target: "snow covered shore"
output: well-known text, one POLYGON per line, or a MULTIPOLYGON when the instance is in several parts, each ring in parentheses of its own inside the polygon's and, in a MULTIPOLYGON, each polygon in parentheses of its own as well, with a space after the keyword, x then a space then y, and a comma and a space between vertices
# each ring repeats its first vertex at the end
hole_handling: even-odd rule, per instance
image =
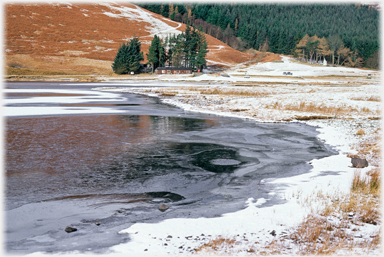
MULTIPOLYGON (((136 255, 161 256, 168 254, 191 254, 205 244, 211 244, 220 238, 227 243, 197 252, 205 255, 209 253, 221 255, 246 255, 254 253, 268 253, 266 246, 276 238, 280 238, 285 246, 280 249, 281 254, 300 254, 300 246, 285 237, 304 220, 309 213, 317 213, 324 205, 324 198, 318 195, 346 195, 350 190, 355 170, 360 170, 363 174, 380 165, 381 159, 372 151, 358 157, 368 158, 370 165, 362 169, 352 168, 348 154, 359 154, 359 147, 361 143, 374 140, 379 135, 381 126, 379 72, 351 68, 312 66, 299 63, 284 56, 283 62, 274 62, 255 65, 241 65, 225 72, 230 77, 224 77, 217 74, 206 74, 196 77, 158 77, 163 81, 183 81, 190 84, 175 83, 168 87, 140 88, 99 88, 95 89, 119 92, 130 92, 160 97, 164 103, 175 105, 187 110, 252 119, 258 122, 301 122, 318 127, 319 137, 324 143, 332 146, 339 154, 310 162, 313 167, 309 173, 288 178, 262 180, 263 186, 274 188, 269 197, 278 196, 285 199, 284 203, 269 207, 260 207, 266 199, 248 199, 245 209, 216 218, 182 219, 171 219, 155 224, 138 223, 120 232, 131 234, 131 241, 112 247, 111 253, 132 253, 136 255), (284 71, 291 71, 295 77, 281 76, 284 71), (250 77, 245 79, 244 73, 250 77)), ((354 222, 346 230, 349 240, 355 243, 372 241, 379 232, 381 225, 354 222)), ((340 248, 334 252, 343 255, 360 254, 379 255, 381 251, 378 247, 374 248, 362 248, 357 247, 348 249, 340 248)), ((342 214, 327 216, 327 222, 334 223, 340 222, 342 214)))

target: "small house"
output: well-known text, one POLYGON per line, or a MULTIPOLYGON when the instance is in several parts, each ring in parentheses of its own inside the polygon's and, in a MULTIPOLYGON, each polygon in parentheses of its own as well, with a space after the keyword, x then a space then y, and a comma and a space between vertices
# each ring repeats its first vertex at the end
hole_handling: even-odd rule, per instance
POLYGON ((192 74, 192 68, 180 67, 159 67, 156 69, 156 73, 159 74, 192 74))

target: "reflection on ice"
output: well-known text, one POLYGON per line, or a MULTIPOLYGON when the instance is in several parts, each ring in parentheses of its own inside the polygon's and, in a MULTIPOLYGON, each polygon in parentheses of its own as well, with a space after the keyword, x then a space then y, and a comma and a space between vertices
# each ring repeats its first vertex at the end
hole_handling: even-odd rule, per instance
POLYGON ((100 102, 112 102, 110 101, 119 102, 126 100, 122 97, 118 97, 118 94, 95 91, 75 90, 53 89, 4 89, 4 93, 10 97, 3 99, 4 111, 5 116, 10 117, 25 116, 48 115, 59 115, 82 114, 107 113, 121 113, 124 111, 110 108, 91 106, 87 106, 87 108, 81 107, 69 107, 59 106, 62 104, 71 104, 93 102, 95 101, 100 102), (26 97, 29 93, 33 96, 38 96, 36 97, 26 97), (18 95, 23 98, 16 98, 18 95), (53 104, 58 106, 50 106, 53 104))
POLYGON ((210 162, 215 165, 220 165, 224 166, 229 165, 237 165, 241 163, 241 162, 236 160, 230 159, 213 159, 215 160, 211 160, 210 162))
POLYGON ((9 117, 26 116, 31 116, 54 115, 60 115, 83 114, 91 114, 120 113, 127 112, 123 110, 119 110, 111 108, 99 107, 89 107, 85 108, 73 107, 59 107, 61 106, 53 107, 9 107, 7 106, 3 108, 5 116, 9 117))

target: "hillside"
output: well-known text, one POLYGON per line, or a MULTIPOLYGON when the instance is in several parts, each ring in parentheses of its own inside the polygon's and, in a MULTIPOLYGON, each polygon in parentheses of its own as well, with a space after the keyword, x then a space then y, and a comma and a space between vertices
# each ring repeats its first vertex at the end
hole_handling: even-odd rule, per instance
MULTIPOLYGON (((48 75, 61 74, 77 75, 84 74, 112 74, 111 64, 117 52, 118 47, 124 42, 136 36, 140 39, 145 57, 148 52, 149 46, 154 35, 165 36, 169 34, 178 33, 185 30, 185 24, 173 21, 129 3, 123 4, 112 3, 100 4, 71 4, 67 3, 49 4, 17 4, 5 4, 5 53, 7 74, 44 74, 48 75)), ((207 64, 224 67, 228 67, 249 60, 249 55, 238 51, 210 36, 206 35, 208 45, 207 64)))
POLYGON ((379 64, 379 40, 380 10, 377 5, 345 3, 332 4, 320 3, 316 4, 292 3, 218 3, 205 3, 201 2, 178 4, 165 2, 163 3, 150 3, 138 4, 142 7, 176 21, 193 24, 198 29, 226 43, 236 49, 252 49, 268 48, 270 52, 286 55, 297 54, 296 50, 299 42, 306 35, 322 38, 322 46, 317 48, 318 53, 325 57, 329 63, 333 63, 336 54, 346 48, 352 53, 340 59, 352 58, 353 62, 346 62, 344 66, 373 68, 378 70, 379 64), (354 61, 359 58, 358 64, 354 61))

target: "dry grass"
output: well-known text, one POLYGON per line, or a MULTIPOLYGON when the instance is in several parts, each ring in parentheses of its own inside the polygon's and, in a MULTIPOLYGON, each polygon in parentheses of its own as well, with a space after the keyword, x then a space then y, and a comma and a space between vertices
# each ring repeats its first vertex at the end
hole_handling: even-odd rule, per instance
MULTIPOLYGON (((249 82, 231 82, 232 85, 237 86, 256 86, 277 85, 286 85, 284 86, 291 85, 296 85, 300 83, 281 82, 277 81, 270 82, 264 81, 262 82, 253 82, 255 83, 249 82)), ((264 77, 272 78, 275 76, 265 76, 264 77)), ((261 76, 256 76, 259 77, 263 77, 261 76)), ((240 75, 238 76, 242 76, 244 75, 240 75)), ((250 75, 249 75, 250 77, 252 76, 250 75)), ((304 84, 303 82, 302 84, 304 84)))
POLYGON ((365 135, 365 131, 363 129, 359 129, 356 134, 357 135, 362 136, 360 135, 365 135))
MULTIPOLYGON (((355 240, 355 234, 350 232, 359 231, 359 227, 366 223, 373 225, 380 225, 380 210, 379 206, 380 186, 380 178, 381 174, 379 168, 375 168, 368 172, 367 176, 362 176, 359 171, 355 171, 350 193, 342 194, 335 192, 324 193, 320 190, 313 194, 314 199, 306 199, 303 203, 309 205, 319 201, 323 203, 323 208, 319 211, 314 211, 306 217, 304 221, 288 235, 277 237, 270 242, 264 245, 260 245, 259 242, 250 242, 245 250, 249 253, 253 253, 257 255, 287 254, 304 255, 328 255, 335 254, 339 251, 349 251, 352 255, 355 249, 359 249, 367 255, 370 250, 380 248, 381 241, 380 234, 380 230, 375 234, 369 236, 369 238, 359 240, 355 240), (293 252, 292 247, 292 243, 296 245, 297 249, 293 252)), ((242 243, 232 239, 220 238, 213 239, 199 247, 196 251, 206 251, 204 252, 216 251, 227 252, 236 245, 242 243)), ((291 196, 299 200, 303 197, 300 192, 291 196)))
POLYGON ((375 240, 362 240, 358 242, 351 239, 354 239, 346 232, 350 227, 348 220, 342 220, 337 226, 329 222, 326 217, 313 215, 309 215, 305 221, 300 225, 296 232, 290 235, 290 239, 294 241, 295 243, 300 245, 299 255, 328 255, 333 254, 342 249, 351 251, 354 248, 360 248, 368 250, 378 246, 377 242, 379 242, 379 234, 375 235, 374 234, 375 240))
POLYGON ((248 109, 230 109, 230 111, 235 112, 245 112, 250 110, 248 109))
POLYGON ((232 96, 253 97, 263 97, 268 95, 270 94, 264 91, 251 88, 231 88, 213 87, 209 88, 201 87, 184 87, 181 89, 196 92, 200 92, 200 94, 205 95, 215 95, 232 96))
POLYGON ((113 73, 111 67, 112 61, 106 61, 89 59, 81 57, 55 56, 39 56, 23 55, 17 54, 19 55, 6 55, 5 70, 5 75, 40 75, 44 76, 55 75, 71 75, 75 76, 80 75, 93 75, 96 73, 102 75, 112 75, 113 73))
POLYGON ((361 141, 357 144, 356 143, 355 148, 358 152, 355 156, 351 156, 349 157, 354 157, 365 158, 370 164, 378 167, 381 166, 381 143, 382 145, 381 136, 381 129, 379 129, 374 132, 370 134, 368 138, 361 141))
POLYGON ((361 193, 367 195, 371 195, 377 198, 380 196, 380 191, 381 173, 379 168, 376 168, 367 173, 368 176, 361 176, 360 171, 355 172, 353 181, 351 191, 355 193, 361 193))
POLYGON ((295 119, 298 120, 304 121, 306 120, 310 120, 325 119, 332 119, 335 117, 329 116, 313 115, 309 115, 311 116, 295 116, 295 119))
POLYGON ((41 70, 34 70, 23 68, 21 68, 7 67, 5 73, 5 74, 10 75, 79 75, 83 75, 83 73, 80 74, 76 72, 69 72, 59 71, 41 70))
POLYGON ((304 112, 308 112, 326 115, 336 116, 354 113, 373 113, 377 114, 379 111, 371 111, 370 109, 366 108, 357 109, 346 105, 345 103, 340 106, 327 106, 323 104, 317 104, 313 103, 301 102, 297 104, 288 104, 284 105, 278 102, 273 103, 265 105, 265 108, 272 109, 284 110, 304 112))
MULTIPOLYGON (((295 232, 291 234, 291 239, 296 240, 295 243, 300 245, 300 254, 332 254, 341 249, 352 250, 357 247, 367 251, 373 248, 379 247, 381 242, 380 237, 380 232, 371 236, 372 239, 363 240, 358 243, 352 240, 351 235, 345 233, 346 230, 351 228, 353 224, 358 226, 362 224, 366 223, 376 225, 380 224, 380 206, 381 178, 380 161, 381 157, 380 148, 381 143, 380 128, 373 133, 373 135, 370 140, 365 140, 358 145, 358 155, 355 157, 365 157, 372 163, 378 166, 370 170, 366 175, 362 175, 360 170, 355 170, 350 193, 346 194, 335 193, 332 195, 329 193, 325 195, 321 193, 316 193, 316 199, 307 199, 306 204, 311 204, 313 200, 317 200, 323 201, 322 210, 314 212, 307 217, 295 232), (329 217, 339 217, 339 222, 333 223, 328 222, 329 217)), ((358 229, 356 226, 352 231, 358 229)))
POLYGON ((381 102, 381 98, 378 96, 371 96, 369 97, 355 97, 351 98, 351 100, 362 101, 368 101, 381 102))
POLYGON ((171 90, 167 90, 161 89, 163 90, 156 90, 155 93, 160 95, 163 96, 175 96, 179 93, 176 91, 171 90))
POLYGON ((352 231, 358 231, 360 226, 365 223, 376 225, 380 224, 379 202, 380 190, 380 170, 377 168, 368 173, 368 176, 362 176, 359 171, 355 171, 351 190, 349 194, 342 194, 338 193, 333 195, 328 194, 324 194, 320 191, 315 195, 316 199, 305 201, 309 205, 316 201, 323 201, 324 205, 321 211, 311 213, 290 235, 285 238, 279 238, 272 241, 266 248, 270 248, 269 252, 275 252, 277 247, 284 247, 282 239, 289 239, 299 246, 299 250, 298 254, 312 255, 333 254, 342 249, 351 251, 355 248, 360 248, 367 253, 371 249, 376 248, 380 246, 380 232, 370 236, 371 239, 367 239, 358 241, 354 240, 354 235, 348 232, 352 227, 352 231))
POLYGON ((200 246, 200 247, 194 250, 197 252, 201 252, 218 251, 218 250, 225 251, 234 247, 234 245, 238 244, 238 243, 235 239, 231 238, 224 238, 220 236, 217 238, 213 239, 206 243, 200 246))

